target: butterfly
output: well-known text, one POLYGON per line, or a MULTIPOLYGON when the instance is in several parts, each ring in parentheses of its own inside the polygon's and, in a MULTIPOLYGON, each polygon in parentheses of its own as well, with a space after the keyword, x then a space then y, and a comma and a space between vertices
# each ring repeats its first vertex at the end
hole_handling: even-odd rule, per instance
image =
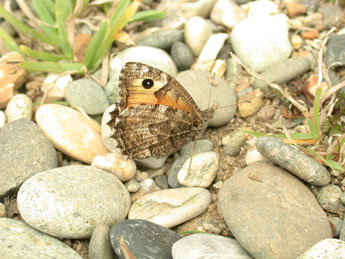
POLYGON ((148 65, 136 62, 129 62, 124 65, 121 71, 119 79, 119 102, 115 104, 115 108, 110 114, 111 118, 107 125, 112 129, 112 135, 111 137, 115 139, 122 154, 131 159, 160 158, 171 154, 179 150, 184 145, 200 136, 206 128, 208 122, 212 117, 214 113, 213 107, 202 112, 189 94, 178 81, 163 71, 148 65))

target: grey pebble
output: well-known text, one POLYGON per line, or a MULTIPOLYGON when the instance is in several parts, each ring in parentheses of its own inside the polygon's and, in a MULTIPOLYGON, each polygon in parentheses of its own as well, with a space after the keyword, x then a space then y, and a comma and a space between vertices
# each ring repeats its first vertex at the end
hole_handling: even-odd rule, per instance
POLYGON ((322 166, 319 162, 312 158, 307 156, 302 152, 298 150, 292 146, 272 137, 262 137, 258 139, 256 146, 260 153, 271 161, 277 164, 307 182, 313 185, 320 186, 327 185, 330 181, 330 177, 328 172, 326 168, 322 166))
POLYGON ((108 226, 104 225, 98 225, 94 230, 91 237, 89 245, 89 259, 115 259, 115 254, 111 246, 110 239, 110 229, 108 226))
POLYGON ((169 170, 168 175, 168 185, 172 188, 177 188, 182 187, 182 186, 177 179, 177 175, 180 170, 184 164, 188 157, 181 157, 177 159, 176 159, 173 164, 169 170))
POLYGON ((205 139, 201 139, 199 140, 193 141, 183 146, 180 151, 181 156, 188 156, 199 153, 212 151, 214 147, 213 143, 209 140, 205 139))
POLYGON ((54 168, 58 166, 57 155, 54 147, 50 141, 46 137, 40 128, 35 123, 28 119, 22 118, 5 125, 0 132, 0 197, 3 197, 16 189, 27 179, 39 172, 54 168))
MULTIPOLYGON (((305 73, 310 70, 311 64, 309 60, 305 58, 301 57, 294 57, 277 64, 273 65, 265 70, 261 75, 264 78, 270 81, 275 83, 280 84, 287 82, 305 73)), ((262 80, 256 78, 252 84, 256 88, 264 88, 268 86, 268 84, 262 80)))
MULTIPOLYGON (((335 238, 339 237, 340 233, 342 229, 342 226, 343 220, 338 217, 334 216, 329 216, 328 218, 331 224, 331 226, 333 225, 332 229, 333 233, 333 237, 335 238)), ((345 229, 344 230, 344 239, 345 237, 345 229)), ((343 226, 345 227, 345 225, 343 226)))
POLYGON ((82 257, 74 250, 59 240, 34 229, 22 221, 6 218, 0 218, 0 249, 1 253, 0 257, 6 259, 24 258, 27 259, 82 259, 82 257))
POLYGON ((341 34, 343 35, 334 35, 329 39, 325 55, 325 62, 328 68, 331 67, 340 67, 345 65, 345 34, 341 34))
POLYGON ((155 181, 158 187, 160 187, 162 189, 168 189, 169 185, 168 187, 168 181, 166 176, 164 175, 160 175, 155 177, 155 181))
POLYGON ((114 225, 111 229, 110 236, 112 246, 115 252, 120 259, 124 259, 125 257, 120 247, 119 241, 121 236, 123 236, 128 246, 128 248, 136 258, 144 259, 163 258, 165 259, 172 258, 171 253, 171 247, 176 241, 180 239, 179 235, 172 231, 159 225, 144 220, 136 219, 134 220, 126 220, 114 225))
POLYGON ((302 254, 295 259, 309 259, 313 258, 334 259, 340 259, 344 258, 345 250, 345 242, 337 239, 325 239, 318 242, 302 254))
POLYGON ((192 52, 188 46, 185 43, 181 42, 175 42, 172 46, 170 51, 172 59, 174 60, 175 64, 180 71, 189 69, 192 65, 194 60, 194 57, 192 52))
POLYGON ((341 226, 339 238, 340 240, 345 241, 345 219, 343 219, 341 226))
POLYGON ((107 98, 104 91, 102 87, 94 81, 89 79, 80 79, 73 81, 66 86, 64 90, 64 94, 67 101, 71 106, 75 106, 79 107, 84 110, 87 114, 94 115, 103 113, 109 105, 107 98))
POLYGON ((235 156, 239 154, 243 145, 245 144, 246 140, 246 136, 244 132, 240 130, 237 130, 228 136, 229 138, 224 146, 224 154, 231 156, 235 156))
POLYGON ((340 198, 342 191, 338 186, 332 184, 328 184, 330 185, 323 186, 320 190, 317 197, 318 201, 323 209, 333 213, 340 213, 345 212, 345 208, 344 204, 341 203, 340 198))
POLYGON ((138 47, 139 46, 148 46, 157 48, 165 50, 169 50, 172 45, 176 42, 185 40, 184 39, 184 34, 182 31, 173 29, 174 30, 169 30, 163 31, 156 33, 150 34, 146 36, 137 42, 138 47))

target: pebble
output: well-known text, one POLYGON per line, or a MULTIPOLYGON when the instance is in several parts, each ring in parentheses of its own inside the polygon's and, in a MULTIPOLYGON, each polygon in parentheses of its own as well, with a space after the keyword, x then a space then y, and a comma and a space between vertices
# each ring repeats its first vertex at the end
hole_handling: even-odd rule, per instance
POLYGON ((157 158, 152 158, 154 157, 140 160, 135 160, 136 164, 139 166, 151 169, 157 169, 162 167, 165 163, 167 159, 167 157, 157 158))
POLYGON ((194 60, 193 54, 191 50, 185 43, 181 42, 176 42, 172 45, 171 50, 171 56, 175 63, 179 71, 185 70, 189 69, 192 65, 194 60))
POLYGON ((266 102, 262 108, 261 108, 257 114, 259 119, 266 121, 271 120, 275 114, 276 112, 276 110, 274 106, 271 102, 266 102))
POLYGON ((143 219, 160 225, 167 228, 171 228, 187 221, 199 215, 205 211, 211 202, 211 199, 209 191, 203 188, 195 187, 184 188, 168 189, 154 192, 145 195, 133 203, 130 209, 128 216, 129 219, 143 219))
POLYGON ((334 68, 344 66, 345 64, 345 34, 339 35, 336 34, 331 36, 328 42, 328 43, 325 55, 325 62, 328 68, 330 67, 334 68))
POLYGON ((85 163, 90 164, 93 158, 97 155, 108 153, 108 151, 103 144, 100 134, 100 126, 94 120, 87 118, 80 112, 71 108, 62 105, 54 104, 46 104, 39 107, 36 113, 36 121, 45 134, 54 145, 58 149, 62 152, 73 158, 81 161, 85 163))
POLYGON ((65 100, 72 106, 79 107, 88 114, 93 115, 100 114, 104 112, 109 105, 108 101, 103 89, 99 84, 94 81, 89 79, 84 78, 73 81, 66 86, 64 90, 65 100))
POLYGON ((289 17, 293 17, 303 15, 307 12, 307 10, 306 6, 297 2, 293 1, 286 1, 285 4, 286 10, 289 17))
MULTIPOLYGON (((296 56, 298 57, 293 57, 284 61, 271 66, 264 71, 261 75, 265 79, 275 83, 280 84, 287 82, 305 73, 310 70, 311 64, 309 60, 303 57, 296 56)), ((256 88, 260 88, 262 89, 267 87, 268 85, 267 83, 261 80, 256 78, 252 84, 256 88)))
POLYGON ((0 110, 0 129, 4 127, 6 123, 6 117, 4 112, 0 110))
POLYGON ((340 213, 345 212, 345 207, 340 200, 340 197, 342 193, 342 190, 337 186, 332 184, 328 184, 330 185, 323 186, 320 190, 317 196, 317 199, 323 209, 333 213, 340 213))
POLYGON ((284 15, 280 14, 278 15, 264 16, 247 18, 236 25, 232 31, 230 38, 233 49, 242 62, 258 72, 261 72, 276 63, 282 62, 288 58, 292 50, 288 37, 288 32, 289 28, 288 23, 288 18, 284 15))
POLYGON ((211 36, 212 34, 212 29, 210 24, 204 19, 200 17, 196 16, 191 18, 187 21, 185 25, 184 36, 186 44, 188 45, 195 57, 198 57, 207 41, 211 36))
POLYGON ((310 14, 308 13, 313 13, 317 12, 320 6, 320 2, 322 1, 319 0, 305 0, 301 1, 301 4, 305 5, 307 8, 307 13, 310 14))
POLYGON ((263 107, 264 103, 263 98, 263 94, 259 91, 252 91, 239 97, 238 104, 238 108, 240 116, 244 118, 251 116, 255 114, 263 107))
POLYGON ((248 12, 247 17, 252 17, 267 16, 277 14, 279 13, 279 7, 276 3, 269 0, 261 0, 257 1, 249 2, 247 6, 248 7, 247 14, 248 12))
POLYGON ((17 120, 5 125, 0 132, 0 197, 3 197, 16 189, 27 179, 39 172, 53 168, 58 167, 57 155, 53 146, 36 124, 28 119, 23 119, 17 120))
POLYGON ((162 189, 168 189, 169 185, 168 187, 168 181, 166 176, 164 175, 160 175, 155 177, 155 183, 158 184, 156 185, 162 189))
POLYGON ((212 234, 195 234, 184 237, 179 240, 173 244, 172 249, 172 254, 174 259, 199 258, 235 258, 248 259, 252 258, 239 244, 235 239, 229 238, 223 236, 212 234))
POLYGON ((317 242, 323 239, 333 237, 327 216, 320 206, 317 202, 314 196, 305 185, 291 174, 282 169, 263 162, 258 162, 247 167, 236 173, 224 182, 218 194, 218 205, 227 225, 232 233, 243 248, 249 252, 255 258, 295 258, 317 242), (273 232, 276 238, 271 238, 273 232))
POLYGON ((205 110, 214 106, 216 107, 215 112, 213 118, 209 122, 208 126, 221 126, 227 124, 234 116, 236 112, 236 107, 237 97, 234 91, 234 87, 226 82, 226 81, 216 76, 215 77, 210 73, 205 71, 197 70, 187 70, 178 74, 176 78, 184 87, 194 100, 201 110, 205 110))
POLYGON ((0 249, 2 258, 17 258, 40 259, 49 259, 47 258, 63 259, 67 258, 72 259, 83 259, 80 255, 70 247, 66 245, 61 241, 55 238, 45 234, 30 227, 30 226, 19 220, 6 218, 0 218, 0 249))
POLYGON ((48 75, 44 80, 41 86, 41 90, 46 94, 46 97, 48 101, 53 101, 60 100, 64 98, 64 90, 67 85, 73 81, 73 80, 70 74, 63 75, 55 74, 48 74, 48 75))
POLYGON ((242 9, 237 5, 235 1, 231 0, 217 0, 217 1, 212 10, 210 16, 211 19, 214 23, 223 25, 228 28, 231 29, 239 22, 244 19, 245 19, 246 15, 243 9, 242 9))
POLYGON ((345 241, 345 220, 343 219, 340 231, 339 239, 343 241, 345 241))
POLYGON ((177 178, 177 175, 180 170, 181 169, 188 158, 187 156, 183 156, 176 159, 171 167, 168 172, 168 185, 172 188, 177 188, 182 187, 177 178))
POLYGON ((318 13, 320 13, 322 18, 325 29, 329 29, 337 24, 343 15, 344 14, 344 10, 337 4, 330 2, 326 2, 321 4, 319 10, 318 8, 318 13))
MULTIPOLYGON (((338 217, 333 216, 329 216, 328 219, 329 219, 332 230, 333 236, 335 238, 339 237, 342 227, 343 220, 338 217)), ((344 233, 345 235, 345 232, 344 233)))
POLYGON ((210 140, 206 139, 201 139, 199 140, 193 141, 183 146, 180 151, 181 156, 188 156, 203 152, 208 152, 213 150, 214 146, 212 142, 210 140))
POLYGON ((259 161, 265 162, 269 162, 269 160, 265 157, 256 149, 253 149, 248 151, 245 157, 245 161, 246 165, 250 165, 256 162, 261 162, 259 161))
POLYGON ((5 108, 8 102, 16 93, 16 92, 23 84, 27 79, 29 74, 26 70, 18 66, 18 62, 24 61, 22 57, 16 52, 10 52, 0 57, 0 109, 5 108))
POLYGON ((25 221, 36 229, 48 234, 61 238, 86 238, 90 237, 95 227, 100 224, 111 226, 117 222, 124 220, 126 218, 130 205, 130 197, 128 191, 120 181, 114 176, 100 169, 88 166, 81 165, 79 166, 67 166, 49 170, 39 173, 27 180, 20 188, 17 197, 17 203, 20 214, 25 221))
POLYGON ((204 187, 206 188, 210 186, 214 180, 216 176, 216 172, 218 168, 219 164, 219 156, 216 152, 210 151, 212 152, 207 152, 199 153, 194 155, 185 162, 183 166, 179 171, 177 175, 177 178, 180 184, 187 187, 204 187))
POLYGON ((0 218, 7 217, 7 214, 5 205, 2 203, 0 203, 0 218))
POLYGON ((32 113, 33 105, 31 100, 27 95, 23 94, 18 94, 13 97, 10 100, 7 105, 5 112, 8 123, 9 123, 18 119, 25 118, 30 119, 30 121, 32 117, 32 113))
POLYGON ((100 225, 96 226, 92 234, 89 245, 89 259, 115 259, 115 254, 111 246, 110 239, 110 229, 108 226, 104 225, 100 225))
POLYGON ((215 60, 210 72, 213 74, 214 74, 223 79, 227 68, 226 66, 226 62, 225 61, 220 59, 217 59, 215 60))
POLYGON ((146 64, 160 69, 174 77, 177 73, 177 69, 172 59, 165 51, 160 49, 147 46, 138 46, 125 49, 116 55, 110 62, 110 77, 111 79, 108 83, 105 88, 105 92, 109 102, 111 104, 116 102, 118 97, 118 88, 119 78, 120 72, 123 66, 128 62, 137 62, 146 64))
POLYGON ((320 258, 338 259, 344 258, 345 250, 345 242, 337 239, 325 239, 320 241, 314 245, 309 249, 295 259, 301 259, 320 258))
POLYGON ((294 34, 291 36, 291 40, 290 40, 292 45, 295 50, 301 49, 299 48, 302 46, 303 42, 302 36, 301 38, 298 34, 294 34))
POLYGON ((226 40, 229 36, 225 33, 217 33, 209 37, 202 50, 197 60, 193 66, 192 65, 193 69, 200 69, 206 71, 211 71, 219 52, 223 46, 226 40))
POLYGON ((128 181, 134 178, 136 174, 136 165, 133 160, 127 159, 125 157, 118 153, 106 153, 108 154, 99 155, 95 156, 92 161, 91 165, 109 172, 114 175, 121 181, 123 182, 128 181))
POLYGON ((117 256, 121 259, 129 258, 124 255, 122 249, 121 250, 120 238, 123 237, 128 247, 128 250, 134 255, 130 258, 150 259, 155 258, 172 258, 171 251, 172 245, 181 237, 174 232, 166 228, 148 221, 137 219, 133 220, 129 219, 114 225, 111 229, 110 236, 111 244, 117 256))
POLYGON ((272 137, 260 137, 257 142, 257 147, 260 153, 273 162, 284 168, 295 175, 307 182, 313 185, 320 186, 327 185, 330 181, 330 177, 328 172, 326 168, 322 166, 319 162, 310 157, 307 156, 302 152, 298 150, 292 146, 272 137))
POLYGON ((133 180, 128 181, 125 185, 128 191, 132 193, 133 193, 137 192, 140 188, 140 183, 138 183, 136 179, 131 179, 133 180))
POLYGON ((239 154, 243 145, 245 144, 246 140, 246 136, 245 132, 241 130, 238 130, 222 138, 222 144, 224 147, 224 154, 227 155, 231 156, 235 156, 239 154))
POLYGON ((184 40, 184 34, 181 30, 177 30, 173 29, 174 30, 166 30, 151 34, 148 35, 140 39, 137 43, 138 46, 148 46, 156 48, 165 50, 169 50, 174 43, 176 42, 180 42, 184 40))

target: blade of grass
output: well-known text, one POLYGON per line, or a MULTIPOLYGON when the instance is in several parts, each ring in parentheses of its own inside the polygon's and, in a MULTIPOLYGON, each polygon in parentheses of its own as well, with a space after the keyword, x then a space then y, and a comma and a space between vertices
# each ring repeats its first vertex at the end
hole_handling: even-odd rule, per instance
POLYGON ((42 1, 40 0, 34 0, 33 3, 33 7, 37 14, 40 18, 43 21, 48 24, 53 25, 55 24, 55 19, 54 21, 53 13, 50 12, 48 2, 52 2, 49 0, 42 1))
POLYGON ((163 18, 169 13, 165 11, 149 10, 145 10, 147 11, 142 11, 135 13, 129 21, 129 23, 139 21, 144 21, 146 22, 158 20, 163 18))
POLYGON ((42 33, 38 32, 30 27, 26 25, 12 15, 4 9, 2 5, 0 3, 0 16, 2 17, 8 22, 18 31, 26 35, 30 35, 44 42, 48 43, 52 45, 56 45, 57 44, 46 35, 42 33))
POLYGON ((9 34, 0 27, 0 37, 5 45, 10 51, 14 51, 18 53, 24 58, 25 58, 25 56, 23 52, 22 52, 17 44, 9 34))
POLYGON ((72 56, 72 50, 68 37, 66 26, 67 17, 69 16, 69 8, 71 8, 70 1, 62 0, 56 0, 55 3, 55 9, 56 21, 58 29, 58 38, 59 38, 61 42, 60 46, 64 54, 68 56, 72 56))
POLYGON ((33 71, 49 72, 56 73, 62 73, 68 71, 73 71, 78 74, 82 74, 84 73, 82 69, 84 65, 80 63, 68 63, 48 62, 23 62, 18 65, 26 70, 33 71))
POLYGON ((307 123, 309 127, 310 133, 314 138, 317 138, 317 133, 314 123, 313 125, 313 121, 309 119, 307 119, 307 123))
POLYGON ((320 104, 321 98, 322 88, 320 87, 318 87, 314 100, 313 113, 313 124, 315 128, 315 132, 318 139, 319 139, 321 134, 320 133, 320 120, 319 115, 321 103, 320 104))
POLYGON ((21 44, 20 49, 25 55, 34 58, 38 60, 46 61, 55 62, 63 60, 69 60, 69 57, 60 55, 55 55, 45 52, 37 51, 33 50, 26 46, 22 45, 21 44))
POLYGON ((109 21, 109 26, 112 27, 117 23, 117 21, 123 13, 124 13, 128 6, 130 2, 129 0, 121 0, 117 5, 114 11, 111 15, 111 17, 109 21))

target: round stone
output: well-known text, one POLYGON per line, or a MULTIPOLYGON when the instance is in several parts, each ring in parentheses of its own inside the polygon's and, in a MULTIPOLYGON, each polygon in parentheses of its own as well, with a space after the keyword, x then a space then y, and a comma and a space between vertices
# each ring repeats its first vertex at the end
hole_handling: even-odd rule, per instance
POLYGON ((197 140, 189 143, 183 146, 180 151, 181 156, 188 156, 193 155, 199 153, 212 151, 214 147, 213 143, 210 140, 206 139, 200 139, 202 140, 197 140))
POLYGON ((174 43, 176 42, 183 41, 184 37, 183 32, 180 30, 173 29, 171 30, 166 30, 155 33, 149 34, 143 38, 140 39, 137 43, 138 46, 148 46, 165 50, 169 50, 174 43))
POLYGON ((90 237, 95 227, 100 224, 111 226, 115 223, 124 220, 127 215, 130 205, 130 197, 128 191, 120 181, 114 176, 100 169, 88 166, 66 166, 39 173, 32 177, 23 184, 18 192, 17 199, 18 208, 21 215, 26 222, 36 229, 51 235, 61 238, 86 238, 90 237))
POLYGON ((194 59, 193 54, 191 50, 185 43, 181 42, 176 42, 172 45, 171 50, 171 55, 177 67, 180 71, 188 69, 192 66, 194 59))
POLYGON ((89 245, 89 258, 92 259, 114 259, 115 255, 110 242, 110 229, 108 226, 104 225, 98 225, 94 230, 91 237, 89 245))
POLYGON ((332 184, 328 184, 330 185, 323 186, 320 190, 317 196, 318 201, 323 209, 333 213, 341 213, 345 212, 345 207, 342 203, 340 199, 340 198, 342 194, 342 190, 337 186, 332 184))
POLYGON ((33 107, 31 99, 26 95, 24 94, 18 94, 13 97, 12 97, 7 105, 5 112, 8 123, 18 119, 25 118, 30 119, 31 121, 32 115, 32 111, 33 107))
POLYGON ((245 249, 255 258, 295 258, 317 242, 323 239, 333 237, 327 216, 320 206, 311 192, 304 184, 295 177, 284 170, 269 164, 262 162, 258 162, 247 167, 236 173, 226 180, 219 191, 218 199, 218 204, 222 215, 231 232, 239 243, 245 249), (273 232, 275 237, 271 239, 273 232))

